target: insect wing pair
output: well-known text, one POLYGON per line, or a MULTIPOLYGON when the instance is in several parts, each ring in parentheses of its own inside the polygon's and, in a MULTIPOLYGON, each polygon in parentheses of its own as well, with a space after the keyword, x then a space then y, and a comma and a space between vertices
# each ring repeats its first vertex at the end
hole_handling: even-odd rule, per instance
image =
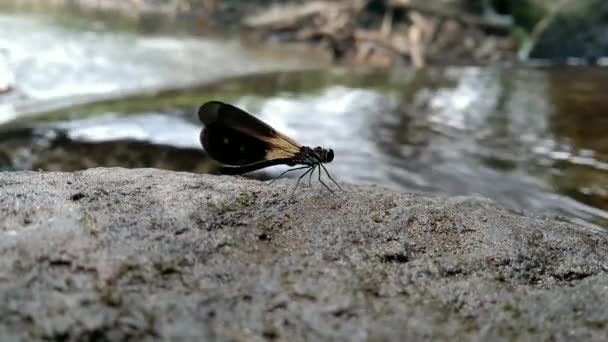
POLYGON ((333 150, 320 147, 311 148, 299 144, 249 113, 232 105, 217 101, 211 101, 204 104, 199 108, 198 115, 200 120, 205 126, 201 132, 200 137, 201 144, 210 157, 222 164, 220 174, 242 174, 277 165, 300 166, 285 171, 275 178, 271 183, 285 174, 293 171, 307 169, 299 178, 293 191, 293 195, 303 177, 309 174, 309 185, 315 169, 318 171, 318 180, 335 196, 335 192, 321 179, 321 169, 325 172, 331 181, 341 190, 339 186, 331 176, 323 164, 331 162, 334 157, 333 150))

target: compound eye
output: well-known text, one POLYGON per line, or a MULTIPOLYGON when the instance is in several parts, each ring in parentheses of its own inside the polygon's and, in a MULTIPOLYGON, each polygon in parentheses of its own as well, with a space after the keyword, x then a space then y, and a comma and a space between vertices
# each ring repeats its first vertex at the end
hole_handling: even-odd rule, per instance
POLYGON ((334 153, 332 149, 330 149, 327 151, 326 158, 326 162, 331 162, 334 158, 334 153))

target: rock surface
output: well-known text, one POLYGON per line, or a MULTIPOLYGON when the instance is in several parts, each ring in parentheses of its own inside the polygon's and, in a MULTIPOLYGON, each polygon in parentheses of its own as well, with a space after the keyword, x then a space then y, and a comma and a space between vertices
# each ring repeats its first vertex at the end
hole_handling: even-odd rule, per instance
POLYGON ((424 340, 565 340, 608 341, 608 241, 605 234, 562 223, 520 216, 495 207, 490 201, 467 197, 445 198, 396 193, 373 187, 348 186, 338 199, 316 184, 310 189, 299 189, 295 201, 288 201, 293 179, 271 184, 234 177, 201 175, 148 169, 94 169, 74 173, 0 172, 0 335, 6 339, 121 340, 128 338, 186 340, 424 340))

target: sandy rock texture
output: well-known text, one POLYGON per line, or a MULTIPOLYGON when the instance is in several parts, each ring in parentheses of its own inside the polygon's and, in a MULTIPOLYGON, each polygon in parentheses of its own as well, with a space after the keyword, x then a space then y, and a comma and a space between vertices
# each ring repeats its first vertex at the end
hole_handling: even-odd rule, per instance
POLYGON ((283 180, 272 184, 235 177, 202 175, 147 169, 97 169, 71 173, 0 172, 0 336, 7 340, 173 340, 261 341, 265 340, 400 341, 439 340, 608 341, 608 240, 605 234, 554 221, 524 217, 496 207, 490 200, 465 197, 441 198, 391 192, 380 188, 350 186, 336 199, 319 185, 299 190, 294 201, 288 201, 294 180, 283 180))

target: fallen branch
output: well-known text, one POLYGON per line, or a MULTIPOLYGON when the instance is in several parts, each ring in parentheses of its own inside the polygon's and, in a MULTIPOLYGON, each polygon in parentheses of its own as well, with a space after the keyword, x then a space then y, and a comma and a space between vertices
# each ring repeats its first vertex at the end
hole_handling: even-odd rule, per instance
POLYGON ((246 28, 265 29, 279 29, 289 27, 295 27, 299 23, 308 19, 321 15, 327 15, 343 11, 351 11, 358 12, 363 7, 364 1, 357 1, 337 2, 315 1, 309 2, 302 4, 278 5, 273 7, 261 14, 251 16, 244 19, 243 24, 246 28))
POLYGON ((293 26, 302 21, 315 16, 328 9, 328 6, 332 6, 332 5, 322 1, 315 1, 301 5, 294 5, 276 6, 261 14, 248 17, 243 20, 244 27, 253 28, 278 29, 293 26))

